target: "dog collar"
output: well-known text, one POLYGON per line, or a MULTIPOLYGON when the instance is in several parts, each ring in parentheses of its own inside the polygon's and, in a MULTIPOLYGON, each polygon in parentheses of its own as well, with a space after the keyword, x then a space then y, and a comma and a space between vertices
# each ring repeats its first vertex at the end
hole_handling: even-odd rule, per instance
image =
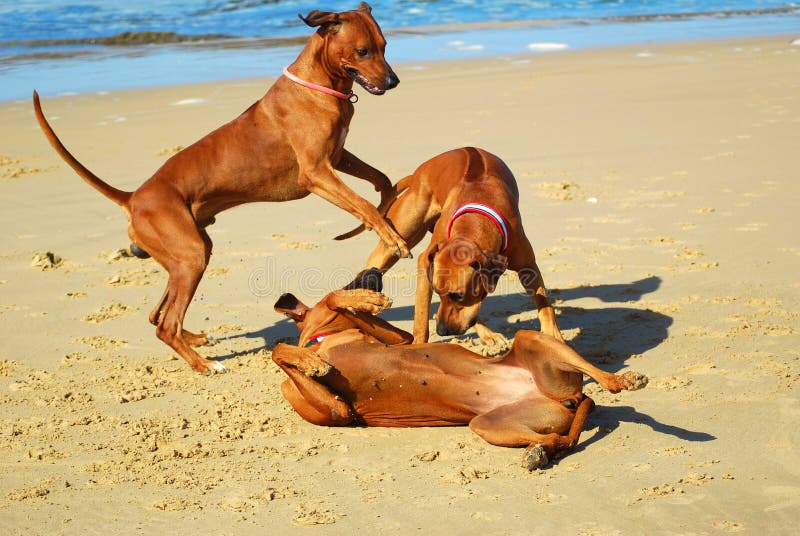
POLYGON ((293 82, 313 90, 319 91, 343 100, 347 100, 353 103, 358 102, 358 96, 351 90, 347 93, 343 93, 330 88, 313 83, 302 79, 294 75, 288 71, 288 66, 283 68, 283 75, 293 82))
POLYGON ((310 337, 305 346, 306 347, 316 344, 317 344, 321 343, 324 339, 328 337, 330 334, 324 333, 320 333, 322 334, 316 334, 311 337, 310 337))
POLYGON ((487 205, 479 203, 468 203, 458 208, 453 214, 449 222, 447 230, 447 238, 449 239, 451 234, 451 230, 454 222, 457 218, 467 213, 477 213, 489 218, 494 223, 501 235, 502 239, 502 244, 501 253, 504 253, 508 248, 509 239, 508 226, 504 218, 493 208, 487 205))

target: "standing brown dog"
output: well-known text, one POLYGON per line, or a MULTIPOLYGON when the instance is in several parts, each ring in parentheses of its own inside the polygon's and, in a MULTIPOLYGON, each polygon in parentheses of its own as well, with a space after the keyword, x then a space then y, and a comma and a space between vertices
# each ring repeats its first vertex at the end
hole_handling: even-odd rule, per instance
POLYGON ((562 456, 576 445, 587 417, 594 406, 593 400, 582 393, 583 376, 587 375, 612 392, 640 389, 647 384, 647 377, 631 371, 616 375, 598 369, 564 344, 544 334, 524 330, 517 332, 511 349, 503 356, 488 359, 456 344, 408 344, 412 336, 374 315, 389 306, 389 299, 380 293, 380 273, 367 271, 347 289, 333 292, 310 309, 291 294, 282 295, 274 309, 292 318, 301 331, 298 346, 279 344, 273 350, 272 359, 289 377, 281 386, 283 395, 302 418, 316 425, 339 426, 354 424, 389 427, 443 426, 468 424, 471 430, 493 445, 526 448, 522 465, 530 470, 546 465, 549 459, 562 456))
POLYGON ((205 228, 213 223, 216 213, 240 204, 259 201, 285 201, 303 198, 312 192, 359 218, 365 226, 374 229, 387 248, 402 256, 410 256, 405 242, 381 217, 392 190, 388 178, 343 148, 354 109, 350 99, 354 80, 372 94, 380 95, 400 82, 384 58, 385 40, 366 3, 362 2, 357 10, 340 13, 312 11, 302 21, 318 29, 293 64, 287 68, 288 74, 278 79, 265 95, 237 118, 170 158, 155 174, 134 192, 125 192, 108 185, 76 160, 58 139, 42 113, 38 96, 34 91, 34 108, 41 128, 59 155, 89 184, 122 207, 129 221, 128 235, 136 246, 151 256, 170 273, 166 290, 149 317, 159 338, 175 350, 198 372, 225 372, 223 364, 203 358, 190 347, 208 344, 208 336, 183 330, 184 315, 211 256, 212 244, 205 228), (378 209, 346 187, 334 169, 371 182, 383 197, 378 209))
MULTIPOLYGON (((537 307, 542 331, 563 342, 532 247, 523 229, 518 207, 519 193, 513 174, 501 159, 485 150, 467 147, 443 153, 422 164, 413 174, 399 181, 396 187, 398 198, 390 208, 386 217, 411 248, 419 243, 429 230, 433 235, 429 246, 418 258, 418 271, 414 318, 414 341, 419 343, 428 341, 430 305, 433 290, 440 296, 440 305, 436 317, 438 335, 459 335, 474 325, 482 341, 487 342, 503 338, 482 324, 476 324, 480 307, 485 297, 494 290, 500 275, 508 268, 516 271, 523 286, 537 307)), ((397 260, 390 247, 380 243, 366 262, 366 268, 375 267, 385 273, 397 260)), ((347 234, 352 237, 360 228, 347 234)))

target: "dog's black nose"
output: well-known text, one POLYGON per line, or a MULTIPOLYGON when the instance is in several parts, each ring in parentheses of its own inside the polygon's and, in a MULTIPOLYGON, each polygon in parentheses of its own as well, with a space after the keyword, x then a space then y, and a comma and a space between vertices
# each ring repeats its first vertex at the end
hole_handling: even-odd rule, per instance
POLYGON ((386 80, 386 84, 387 90, 395 88, 399 83, 399 79, 396 74, 392 71, 390 71, 387 76, 386 80))
POLYGON ((437 334, 441 336, 450 336, 459 335, 462 333, 458 330, 449 328, 445 323, 441 322, 437 322, 436 329, 437 334))

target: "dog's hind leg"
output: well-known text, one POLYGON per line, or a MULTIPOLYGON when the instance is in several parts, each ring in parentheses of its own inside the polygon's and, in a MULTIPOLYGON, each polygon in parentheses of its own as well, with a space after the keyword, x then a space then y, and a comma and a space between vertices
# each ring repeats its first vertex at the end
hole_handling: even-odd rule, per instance
MULTIPOLYGON (((205 333, 196 334, 190 331, 183 329, 183 336, 190 346, 197 347, 208 345, 214 343, 214 339, 209 335, 205 333)), ((165 301, 166 301, 168 289, 166 289, 149 315, 149 322, 155 326, 158 326, 158 320, 162 312, 165 301)))
POLYGON ((208 340, 205 336, 184 331, 182 326, 186 312, 204 272, 211 254, 211 241, 204 229, 198 228, 189 210, 176 210, 176 206, 181 206, 180 200, 159 196, 132 205, 131 229, 137 240, 169 274, 167 288, 148 318, 155 324, 157 336, 185 359, 193 369, 201 373, 214 372, 225 372, 226 368, 221 363, 203 358, 190 347, 208 340))
POLYGON ((645 387, 648 382, 647 376, 633 371, 627 371, 621 374, 614 374, 600 369, 587 361, 571 348, 553 338, 534 331, 524 330, 517 332, 512 349, 513 357, 509 354, 507 359, 512 360, 529 369, 534 376, 539 387, 544 393, 557 398, 565 398, 581 391, 584 375, 588 376, 610 392, 617 393, 623 390, 637 390, 645 387))
POLYGON ((560 457, 576 445, 587 417, 593 406, 591 399, 585 397, 575 411, 554 400, 537 398, 522 400, 496 408, 471 420, 469 424, 471 430, 491 444, 509 447, 527 447, 523 459, 523 466, 530 470, 544 466, 555 457, 560 457))

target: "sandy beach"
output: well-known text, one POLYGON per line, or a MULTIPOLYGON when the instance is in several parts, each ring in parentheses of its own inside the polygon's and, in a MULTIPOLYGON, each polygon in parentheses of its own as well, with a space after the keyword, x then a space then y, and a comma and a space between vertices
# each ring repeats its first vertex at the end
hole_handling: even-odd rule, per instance
MULTIPOLYGON (((301 420, 279 394, 283 374, 269 359, 276 343, 296 340, 296 329, 271 307, 280 294, 291 290, 309 304, 354 276, 376 243, 374 232, 340 243, 331 238, 357 224, 351 216, 315 196, 291 203, 246 205, 221 214, 209 230, 216 249, 188 315, 186 328, 211 332, 220 343, 200 352, 224 361, 229 374, 200 377, 156 338, 146 316, 163 290, 165 274, 156 263, 118 254, 129 243, 121 210, 83 183, 54 153, 37 127, 29 101, 0 103, 0 339, 0 522, 5 534, 262 534, 266 533, 371 534, 792 534, 800 517, 800 403, 800 266, 798 156, 800 133, 800 49, 789 36, 659 44, 447 63, 394 64, 402 84, 382 98, 361 93, 346 147, 397 180, 442 151, 465 145, 480 146, 501 156, 515 173, 521 192, 521 211, 569 345, 606 371, 633 369, 650 376, 643 391, 611 395, 589 380, 584 389, 598 404, 573 454, 532 474, 520 467, 521 450, 490 446, 465 427, 402 429, 316 427, 301 420)), ((96 174, 121 189, 134 189, 170 155, 240 113, 263 94, 272 79, 248 80, 43 98, 44 110, 67 147, 96 174)), ((536 314, 513 274, 506 274, 484 305, 483 319, 511 339, 517 329, 537 327, 536 314)), ((410 330, 416 262, 404 259, 384 279, 395 305, 383 317, 410 330)), ((503 349, 482 347, 470 330, 459 342, 490 354, 503 349)), ((378 195, 354 178, 344 180, 375 203, 378 195)))

